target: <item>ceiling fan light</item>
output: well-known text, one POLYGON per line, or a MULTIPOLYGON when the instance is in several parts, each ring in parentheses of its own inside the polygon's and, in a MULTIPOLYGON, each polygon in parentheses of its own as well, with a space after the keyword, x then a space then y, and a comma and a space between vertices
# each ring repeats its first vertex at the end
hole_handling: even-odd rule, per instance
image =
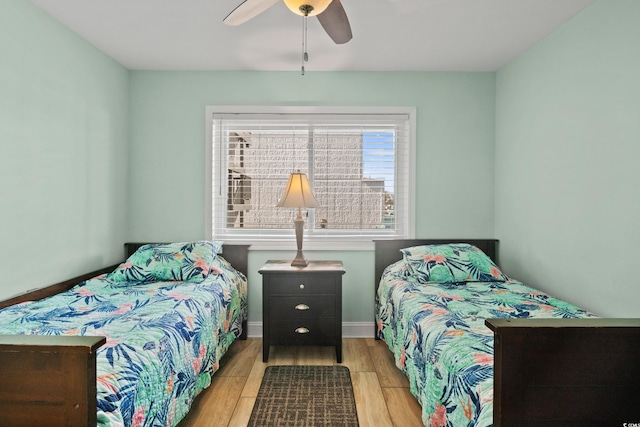
POLYGON ((305 17, 305 13, 303 12, 304 6, 310 6, 314 9, 308 13, 308 16, 314 16, 319 14, 325 11, 325 10, 333 0, 283 0, 286 5, 292 12, 305 17))

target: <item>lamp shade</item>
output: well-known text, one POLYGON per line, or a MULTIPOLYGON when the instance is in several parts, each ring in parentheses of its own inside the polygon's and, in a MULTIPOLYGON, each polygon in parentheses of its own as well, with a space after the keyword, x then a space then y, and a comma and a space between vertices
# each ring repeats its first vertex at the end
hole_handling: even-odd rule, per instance
POLYGON ((293 12, 299 15, 304 16, 314 16, 324 12, 329 5, 333 0, 284 0, 284 2, 289 9, 293 12), (311 8, 307 7, 310 6, 311 8))
POLYGON ((307 179, 307 175, 298 171, 291 174, 285 191, 283 195, 276 205, 278 207, 309 208, 314 208, 319 206, 317 202, 307 179))

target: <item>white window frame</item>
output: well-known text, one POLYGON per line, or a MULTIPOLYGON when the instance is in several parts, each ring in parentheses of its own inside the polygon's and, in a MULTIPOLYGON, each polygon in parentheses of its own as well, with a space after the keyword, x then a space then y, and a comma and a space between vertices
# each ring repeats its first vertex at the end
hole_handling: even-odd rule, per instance
POLYGON ((402 192, 407 200, 402 200, 402 196, 394 194, 396 206, 402 205, 402 209, 406 209, 404 215, 406 223, 402 234, 394 232, 388 234, 372 235, 332 236, 325 229, 322 236, 315 235, 305 228, 304 250, 370 250, 374 249, 373 240, 392 239, 410 239, 415 237, 415 191, 416 125, 415 120, 416 112, 415 107, 342 107, 298 106, 254 106, 210 105, 205 107, 205 228, 207 238, 242 244, 250 244, 252 250, 295 250, 295 237, 292 224, 291 234, 283 238, 270 238, 268 234, 256 241, 255 237, 243 237, 241 231, 222 237, 214 236, 213 217, 213 190, 217 173, 214 169, 214 149, 213 120, 214 114, 293 114, 297 113, 318 114, 406 114, 409 118, 408 146, 403 159, 396 155, 396 175, 400 169, 407 176, 403 179, 407 184, 408 188, 402 192))

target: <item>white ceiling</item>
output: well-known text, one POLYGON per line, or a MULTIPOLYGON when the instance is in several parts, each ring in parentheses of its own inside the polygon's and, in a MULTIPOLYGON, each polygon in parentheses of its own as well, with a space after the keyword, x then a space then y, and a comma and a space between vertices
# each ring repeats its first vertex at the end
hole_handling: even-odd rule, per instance
MULTIPOLYGON (((351 24, 354 39, 343 45, 334 44, 315 18, 309 18, 307 71, 392 71, 495 71, 596 0, 341 0, 351 24)), ((128 69, 145 70, 300 70, 302 50, 302 18, 294 14, 281 2, 241 26, 231 27, 221 21, 243 0, 30 0, 56 19, 128 69)))

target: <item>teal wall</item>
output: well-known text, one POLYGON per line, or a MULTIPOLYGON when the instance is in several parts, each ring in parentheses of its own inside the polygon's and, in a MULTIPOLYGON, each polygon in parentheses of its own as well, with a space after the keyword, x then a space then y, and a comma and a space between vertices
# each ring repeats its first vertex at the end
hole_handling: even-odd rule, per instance
POLYGON ((502 265, 507 273, 527 283, 607 317, 640 317, 640 283, 635 271, 640 256, 640 0, 600 0, 497 73, 496 142, 496 237, 500 239, 502 265))
MULTIPOLYGON (((383 106, 415 106, 417 111, 417 237, 493 237, 494 181, 495 73, 417 73, 309 72, 303 77, 297 72, 186 72, 132 71, 131 76, 131 131, 129 213, 129 237, 133 240, 187 240, 205 237, 205 106, 210 105, 293 105, 383 106)), ((344 320, 351 322, 373 322, 373 251, 328 251, 304 252, 311 259, 342 259, 347 272, 344 278, 344 320)), ((252 251, 249 261, 250 321, 261 321, 261 278, 257 271, 266 259, 291 258, 292 252, 252 251)))
POLYGON ((33 288, 42 287, 116 262, 120 259, 126 234, 127 200, 126 196, 129 80, 128 71, 49 17, 27 0, 0 0, 0 271, 0 300, 33 288))

